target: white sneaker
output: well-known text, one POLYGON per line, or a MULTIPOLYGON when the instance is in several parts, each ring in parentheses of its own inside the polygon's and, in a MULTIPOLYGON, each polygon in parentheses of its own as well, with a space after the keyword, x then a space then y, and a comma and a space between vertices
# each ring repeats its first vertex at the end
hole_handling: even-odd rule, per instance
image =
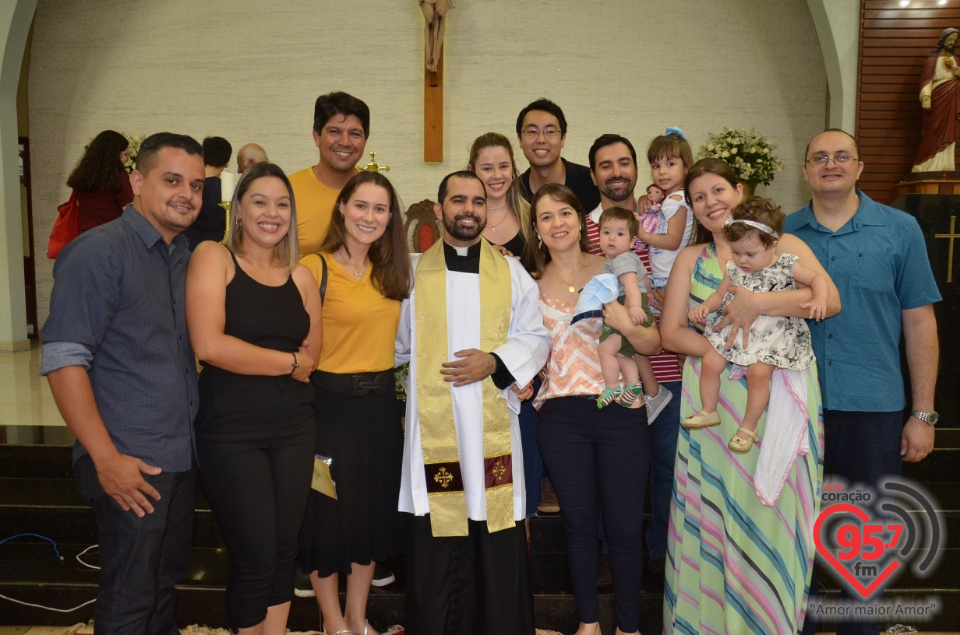
POLYGON ((315 597, 315 593, 308 575, 302 572, 299 567, 296 568, 294 592, 296 597, 306 598, 307 597, 315 597))
POLYGON ((389 568, 382 563, 376 561, 374 575, 371 581, 371 585, 377 587, 383 587, 393 583, 395 580, 395 575, 389 568))
POLYGON ((673 397, 673 393, 660 384, 658 393, 654 397, 645 396, 648 420, 648 425, 653 423, 659 415, 669 403, 673 397))

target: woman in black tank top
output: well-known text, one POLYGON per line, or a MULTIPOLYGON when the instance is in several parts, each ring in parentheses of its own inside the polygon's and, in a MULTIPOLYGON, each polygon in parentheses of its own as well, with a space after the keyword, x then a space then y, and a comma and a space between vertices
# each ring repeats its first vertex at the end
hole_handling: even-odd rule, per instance
POLYGON ((200 377, 200 410, 195 423, 199 479, 229 551, 231 570, 226 592, 227 618, 231 630, 241 633, 255 629, 266 635, 283 635, 292 597, 298 534, 310 486, 315 442, 315 396, 308 379, 315 368, 321 344, 319 291, 310 272, 298 263, 295 208, 292 189, 280 167, 262 162, 244 172, 233 198, 225 245, 206 240, 195 248, 187 275, 187 321, 192 345, 203 367, 200 377))

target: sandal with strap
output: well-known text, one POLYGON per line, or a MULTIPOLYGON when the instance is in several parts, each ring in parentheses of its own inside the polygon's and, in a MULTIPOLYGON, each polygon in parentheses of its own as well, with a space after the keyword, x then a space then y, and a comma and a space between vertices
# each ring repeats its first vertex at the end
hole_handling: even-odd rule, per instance
POLYGON ((682 428, 694 429, 698 429, 718 425, 720 424, 719 412, 715 411, 708 413, 702 410, 696 414, 688 417, 683 420, 681 424, 682 428))
POLYGON ((597 405, 598 409, 602 409, 621 398, 623 393, 623 389, 619 387, 615 389, 604 389, 597 400, 597 405))
POLYGON ((735 435, 730 439, 728 445, 729 449, 738 453, 747 453, 752 449, 754 442, 758 442, 759 438, 756 432, 740 425, 738 428, 738 432, 743 432, 750 438, 746 439, 743 439, 735 435))
POLYGON ((632 407, 638 400, 643 391, 642 383, 638 381, 631 384, 623 388, 618 402, 622 406, 628 408, 632 407))

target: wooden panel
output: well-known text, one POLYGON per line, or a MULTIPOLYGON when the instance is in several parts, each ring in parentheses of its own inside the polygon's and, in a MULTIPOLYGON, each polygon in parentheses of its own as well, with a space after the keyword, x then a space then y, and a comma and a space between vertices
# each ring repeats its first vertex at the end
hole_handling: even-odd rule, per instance
POLYGON ((944 18, 942 19, 919 20, 885 19, 865 19, 863 22, 863 28, 882 28, 886 29, 897 28, 903 28, 912 29, 929 27, 941 31, 946 28, 955 26, 957 22, 956 18, 944 18))
POLYGON ((863 10, 863 18, 866 20, 886 20, 891 22, 904 21, 915 21, 920 20, 924 21, 942 19, 944 11, 943 9, 935 8, 930 9, 918 8, 912 6, 900 9, 888 10, 863 10))
POLYGON ((857 134, 865 167, 858 186, 874 199, 886 203, 892 202, 896 195, 896 184, 911 170, 919 140, 922 112, 919 103, 919 78, 924 61, 933 49, 943 29, 960 25, 960 0, 952 0, 943 7, 934 0, 913 0, 908 7, 901 7, 898 0, 862 0, 861 5, 861 18, 858 83, 857 134))
MULTIPOLYGON (((870 40, 886 38, 925 38, 924 43, 935 42, 943 30, 938 28, 913 28, 889 29, 877 28, 870 31, 870 40)), ((928 46, 932 50, 933 46, 928 46)))
POLYGON ((890 42, 890 47, 876 47, 863 49, 863 55, 871 57, 889 57, 902 58, 907 56, 912 57, 923 57, 931 52, 931 47, 925 46, 916 46, 909 40, 910 44, 905 44, 903 40, 894 40, 890 42))
POLYGON ((443 162, 443 52, 441 48, 436 72, 424 71, 424 143, 423 158, 424 162, 443 162))
MULTIPOLYGON (((864 9, 868 9, 875 10, 884 9, 901 8, 900 0, 863 0, 861 4, 864 9)), ((911 0, 910 5, 914 7, 927 8, 943 8, 937 0, 911 0)), ((952 4, 956 4, 955 0, 952 4)))

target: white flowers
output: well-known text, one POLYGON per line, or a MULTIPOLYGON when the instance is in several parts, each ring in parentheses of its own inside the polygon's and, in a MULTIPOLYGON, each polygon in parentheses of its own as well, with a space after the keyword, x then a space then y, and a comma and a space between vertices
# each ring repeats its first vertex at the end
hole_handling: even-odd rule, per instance
POLYGON ((724 127, 722 134, 707 133, 707 143, 699 148, 697 159, 714 157, 726 160, 742 182, 769 185, 776 173, 783 171, 784 166, 781 160, 772 152, 777 146, 751 128, 749 134, 744 128, 734 129, 724 127))

